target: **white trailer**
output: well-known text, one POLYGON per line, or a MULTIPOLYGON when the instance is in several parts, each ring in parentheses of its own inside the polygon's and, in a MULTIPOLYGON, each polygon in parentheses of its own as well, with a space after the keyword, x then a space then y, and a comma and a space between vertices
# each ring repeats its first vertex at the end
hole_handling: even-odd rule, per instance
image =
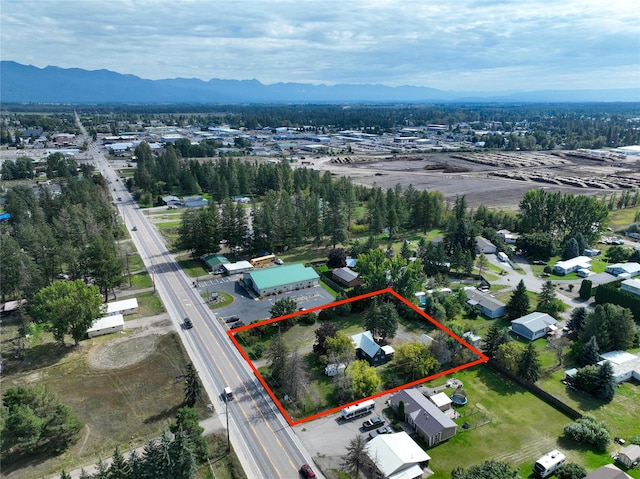
POLYGON ((537 460, 533 467, 533 471, 536 476, 543 479, 551 475, 565 464, 566 456, 558 450, 553 450, 537 460))

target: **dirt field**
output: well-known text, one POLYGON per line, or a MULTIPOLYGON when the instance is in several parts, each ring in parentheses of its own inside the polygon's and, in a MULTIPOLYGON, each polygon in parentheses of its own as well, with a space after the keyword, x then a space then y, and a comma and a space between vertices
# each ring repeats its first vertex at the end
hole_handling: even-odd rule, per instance
POLYGON ((354 183, 369 186, 376 185, 385 189, 400 184, 404 189, 410 185, 419 190, 441 191, 449 201, 457 195, 465 194, 470 205, 483 205, 494 208, 516 209, 524 193, 531 189, 540 188, 577 194, 603 195, 632 188, 640 188, 640 161, 618 158, 606 160, 591 160, 588 155, 580 156, 575 152, 554 154, 539 152, 508 152, 484 153, 445 153, 381 156, 325 157, 313 160, 313 167, 322 171, 329 170, 335 175, 351 177, 354 183))

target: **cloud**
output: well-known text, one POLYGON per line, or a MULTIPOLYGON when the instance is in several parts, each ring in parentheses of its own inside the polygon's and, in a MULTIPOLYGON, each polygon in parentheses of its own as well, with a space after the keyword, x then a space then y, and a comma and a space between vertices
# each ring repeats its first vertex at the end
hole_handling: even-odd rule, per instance
POLYGON ((588 1, 485 1, 427 2, 415 0, 361 1, 246 0, 234 2, 148 0, 97 2, 82 0, 4 0, 0 27, 1 57, 42 67, 48 65, 112 70, 153 79, 180 77, 254 79, 264 82, 363 83, 428 86, 449 90, 480 90, 561 88, 568 82, 577 82, 585 87, 637 87, 640 82, 640 25, 632 0, 588 1))

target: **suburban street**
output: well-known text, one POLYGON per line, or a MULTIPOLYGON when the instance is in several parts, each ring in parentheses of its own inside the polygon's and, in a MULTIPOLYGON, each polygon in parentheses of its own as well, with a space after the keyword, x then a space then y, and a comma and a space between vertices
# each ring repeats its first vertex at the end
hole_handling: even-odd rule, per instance
POLYGON ((109 182, 114 201, 153 282, 154 286, 182 339, 186 351, 199 372, 201 379, 222 424, 228 424, 230 440, 249 478, 282 478, 297 477, 302 463, 313 463, 310 455, 304 448, 291 428, 284 419, 227 336, 225 326, 215 318, 189 277, 184 273, 166 247, 161 236, 129 194, 125 186, 95 143, 90 142, 89 153, 93 158, 97 168, 109 182), (225 403, 220 394, 227 385, 235 393, 235 400, 225 403), (183 319, 189 317, 193 323, 193 329, 183 329, 183 319))

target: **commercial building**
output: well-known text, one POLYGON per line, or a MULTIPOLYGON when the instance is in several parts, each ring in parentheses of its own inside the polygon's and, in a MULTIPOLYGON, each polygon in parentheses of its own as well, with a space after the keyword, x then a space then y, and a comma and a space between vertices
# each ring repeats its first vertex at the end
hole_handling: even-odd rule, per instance
POLYGON ((320 278, 313 268, 305 266, 301 264, 292 264, 269 268, 258 271, 253 271, 245 273, 244 280, 246 287, 252 289, 260 296, 264 296, 316 286, 320 284, 320 278))
POLYGON ((367 454, 379 474, 373 476, 388 479, 415 479, 423 477, 423 471, 428 465, 431 458, 406 432, 403 431, 398 433, 377 435, 367 444, 366 449, 367 454))

